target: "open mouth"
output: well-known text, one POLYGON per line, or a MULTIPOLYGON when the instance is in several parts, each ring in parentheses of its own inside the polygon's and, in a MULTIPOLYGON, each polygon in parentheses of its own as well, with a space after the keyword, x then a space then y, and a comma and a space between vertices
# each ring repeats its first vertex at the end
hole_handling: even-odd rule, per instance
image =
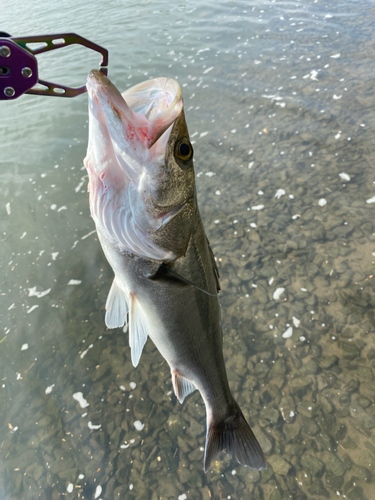
POLYGON ((152 79, 130 88, 121 94, 105 75, 97 70, 93 70, 89 75, 87 82, 87 88, 91 99, 96 99, 100 106, 108 126, 112 126, 116 118, 121 120, 126 133, 127 140, 144 144, 149 150, 164 133, 174 122, 181 112, 183 105, 181 94, 181 89, 177 81, 165 77, 152 79))
POLYGON ((123 98, 132 110, 143 115, 151 122, 166 115, 170 114, 181 98, 181 89, 179 85, 175 80, 167 78, 156 78, 136 85, 128 89, 122 93, 123 98))

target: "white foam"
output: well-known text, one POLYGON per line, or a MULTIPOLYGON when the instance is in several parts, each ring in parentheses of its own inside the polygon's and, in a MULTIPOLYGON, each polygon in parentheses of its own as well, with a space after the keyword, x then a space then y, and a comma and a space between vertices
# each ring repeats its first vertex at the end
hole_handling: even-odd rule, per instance
POLYGON ((300 323, 301 323, 299 319, 293 316, 292 318, 294 326, 297 328, 299 327, 300 323))
POLYGON ((36 290, 36 286, 32 288, 27 289, 29 290, 29 297, 34 296, 41 298, 50 293, 51 289, 51 288, 44 291, 38 292, 36 290))
POLYGON ((344 180, 349 182, 350 180, 350 176, 347 174, 343 172, 341 173, 339 173, 340 178, 342 178, 344 180))
POLYGON ((52 385, 47 387, 45 391, 46 396, 47 395, 51 393, 55 385, 56 384, 52 384, 52 385))
POLYGON ((75 191, 77 193, 79 192, 84 183, 87 176, 87 175, 81 178, 81 182, 76 186, 75 191))
POLYGON ((89 406, 89 404, 85 398, 84 399, 83 394, 82 392, 78 392, 73 394, 73 399, 74 399, 80 403, 81 408, 85 408, 89 406))
POLYGON ((311 80, 318 81, 318 79, 316 77, 318 76, 318 72, 316 70, 312 70, 311 72, 303 76, 303 79, 310 78, 311 80))
POLYGON ((81 237, 81 240, 83 240, 95 233, 96 233, 96 230, 94 230, 85 235, 81 237))
POLYGON ((80 358, 83 359, 86 354, 87 354, 88 350, 92 348, 93 346, 93 344, 90 344, 88 348, 80 354, 80 358))
POLYGON ((134 428, 135 426, 136 430, 141 431, 144 427, 145 424, 143 424, 138 420, 137 419, 134 423, 134 428))
POLYGON ((293 329, 292 327, 288 327, 287 329, 282 335, 283 338, 289 338, 291 337, 293 333, 293 329))
POLYGON ((279 199, 284 195, 286 194, 285 190, 281 189, 278 189, 274 197, 278 199, 279 199))
POLYGON ((279 300, 280 297, 285 290, 285 288, 279 287, 281 288, 277 288, 274 292, 273 295, 273 299, 275 300, 279 300))
POLYGON ((35 310, 35 309, 39 307, 38 305, 35 305, 33 306, 27 310, 27 312, 28 314, 35 310))
POLYGON ((208 51, 211 49, 209 48, 203 48, 205 49, 201 49, 197 51, 196 55, 198 55, 203 52, 208 51))
POLYGON ((88 427, 93 430, 96 430, 101 428, 101 424, 97 425, 92 424, 92 423, 90 420, 88 423, 88 427))

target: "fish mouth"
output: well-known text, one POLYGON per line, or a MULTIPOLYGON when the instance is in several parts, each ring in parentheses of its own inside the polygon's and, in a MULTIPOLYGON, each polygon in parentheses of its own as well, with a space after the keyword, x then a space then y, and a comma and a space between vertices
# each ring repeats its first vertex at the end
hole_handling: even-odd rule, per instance
POLYGON ((154 121, 156 117, 161 118, 171 113, 181 98, 181 89, 177 81, 164 77, 160 77, 136 85, 128 89, 121 94, 131 109, 136 112, 140 113, 150 121, 154 121))
MULTIPOLYGON (((106 76, 100 70, 91 70, 87 80, 87 88, 90 99, 99 104, 108 126, 112 126, 120 118, 128 142, 140 143, 150 150, 160 138, 171 126, 181 113, 183 106, 181 95, 181 88, 176 80, 164 77, 152 79, 133 86, 121 94, 106 76)), ((163 146, 165 146, 169 137, 168 133, 168 137, 164 137, 163 146)))

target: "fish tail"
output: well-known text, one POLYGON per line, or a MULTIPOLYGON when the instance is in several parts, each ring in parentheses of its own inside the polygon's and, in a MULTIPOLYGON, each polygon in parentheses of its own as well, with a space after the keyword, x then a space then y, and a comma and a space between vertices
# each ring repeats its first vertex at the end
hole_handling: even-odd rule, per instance
POLYGON ((237 404, 234 413, 221 422, 209 422, 206 439, 206 443, 204 461, 204 471, 207 472, 214 458, 220 451, 225 450, 232 459, 243 465, 258 470, 267 468, 266 461, 262 450, 254 434, 237 404))

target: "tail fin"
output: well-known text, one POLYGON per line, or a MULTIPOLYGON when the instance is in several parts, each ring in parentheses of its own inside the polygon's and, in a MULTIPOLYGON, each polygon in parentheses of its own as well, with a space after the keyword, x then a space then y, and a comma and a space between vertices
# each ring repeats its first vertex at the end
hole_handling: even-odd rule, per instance
POLYGON ((255 436, 243 415, 238 405, 235 413, 220 423, 210 423, 207 432, 205 453, 204 460, 204 471, 207 472, 216 454, 225 449, 231 458, 241 464, 257 470, 266 469, 266 461, 262 450, 255 436))

